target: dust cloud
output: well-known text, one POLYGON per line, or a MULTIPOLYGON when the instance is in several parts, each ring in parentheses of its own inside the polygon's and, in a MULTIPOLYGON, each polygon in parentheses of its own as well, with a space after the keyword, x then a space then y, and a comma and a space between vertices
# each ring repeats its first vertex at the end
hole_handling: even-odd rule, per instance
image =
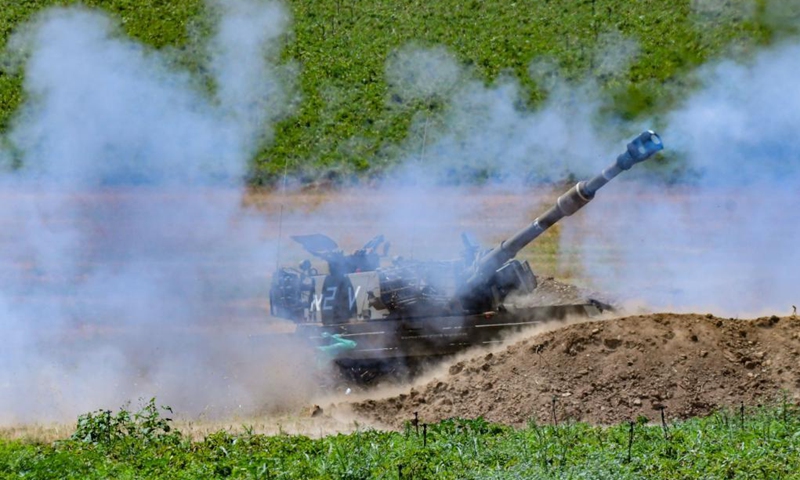
MULTIPOLYGON (((765 49, 746 62, 718 61, 697 72, 704 85, 663 118, 633 124, 601 116, 605 102, 595 81, 565 82, 550 59, 539 59, 529 69, 548 98, 539 109, 528 108, 519 82, 506 75, 487 85, 444 48, 400 47, 387 61, 388 103, 439 102, 446 107, 416 114, 404 143, 392 146, 403 160, 370 195, 354 190, 337 193, 336 200, 295 191, 302 204, 281 206, 289 196, 265 199, 267 216, 242 206, 248 158, 271 137, 274 122, 291 114, 297 67, 279 62, 280 48, 291 18, 279 3, 250 0, 211 2, 219 18, 207 47, 212 88, 173 65, 166 56, 124 37, 115 21, 101 12, 78 7, 48 10, 16 34, 10 45, 24 57, 26 102, 0 145, 0 163, 23 165, 1 175, 0 242, 5 252, 0 290, 0 423, 70 418, 79 413, 152 396, 186 414, 227 415, 290 404, 308 397, 310 370, 286 336, 254 336, 242 319, 265 317, 269 272, 277 260, 284 265, 303 258, 298 246, 287 247, 288 234, 321 232, 335 237, 345 249, 358 247, 380 232, 396 244, 392 252, 418 258, 455 257, 459 230, 474 230, 486 246, 529 222, 541 205, 540 182, 593 175, 612 162, 629 138, 658 123, 667 149, 675 153, 683 173, 674 187, 635 172, 609 186, 583 211, 563 222, 561 252, 581 258, 581 274, 590 286, 624 301, 636 301, 650 309, 705 310, 728 315, 786 311, 796 299, 800 258, 796 250, 800 144, 794 131, 800 120, 800 92, 792 75, 799 70, 800 46, 787 42, 765 49), (477 177, 487 180, 482 187, 438 187, 477 177)), ((639 52, 636 40, 608 31, 596 56, 597 76, 622 75, 639 52)))
MULTIPOLYGON (((649 120, 627 122, 602 115, 605 100, 595 80, 569 83, 558 77, 558 66, 546 58, 536 60, 529 71, 548 95, 540 109, 525 108, 518 82, 502 76, 488 86, 443 49, 400 49, 388 64, 387 73, 395 102, 408 98, 446 104, 441 113, 426 110, 415 118, 403 148, 406 157, 393 176, 426 189, 434 185, 467 179, 484 178, 481 191, 531 195, 543 180, 562 180, 571 175, 584 179, 596 174, 622 152, 627 141, 643 129, 658 127, 672 161, 668 176, 657 168, 636 167, 606 187, 586 209, 561 223, 561 262, 567 264, 579 258, 582 283, 638 310, 710 311, 720 315, 744 317, 768 313, 787 314, 798 303, 797 286, 800 281, 800 257, 793 246, 800 234, 793 210, 800 202, 800 141, 797 132, 800 93, 796 80, 800 47, 795 38, 788 37, 747 57, 736 55, 737 60, 713 59, 691 75, 702 86, 679 102, 673 110, 649 120)), ((593 76, 622 75, 639 52, 635 40, 608 31, 595 57, 593 76)), ((721 2, 695 2, 695 14, 708 16, 719 13, 721 2)), ((752 15, 747 2, 736 3, 738 15, 752 15)), ((541 206, 518 205, 530 219, 541 206)), ((493 234, 499 239, 528 223, 521 221, 512 229, 493 234)), ((465 189, 465 197, 475 194, 465 189)))
POLYGON ((789 314, 798 301, 797 286, 800 282, 800 256, 794 246, 800 236, 800 228, 795 211, 800 202, 800 138, 796 135, 800 109, 800 92, 794 75, 800 67, 800 45, 788 42, 763 51, 745 63, 725 61, 703 67, 699 74, 704 86, 686 98, 678 108, 667 115, 662 139, 684 164, 685 175, 678 186, 638 183, 617 189, 606 198, 598 198, 585 215, 603 226, 589 235, 579 234, 580 225, 566 226, 564 241, 580 243, 586 267, 596 286, 626 299, 643 301, 649 308, 691 312, 706 309, 722 315, 743 317, 767 313, 789 314))
POLYGON ((3 156, 22 165, 1 175, 3 199, 0 209, 4 257, 0 294, 2 345, 0 352, 0 422, 60 420, 97 408, 112 408, 151 396, 183 413, 213 415, 278 406, 304 396, 309 386, 295 379, 308 377, 305 363, 293 357, 288 339, 264 340, 238 328, 241 317, 265 315, 266 306, 250 299, 267 299, 268 278, 264 267, 274 260, 276 244, 263 238, 271 223, 241 206, 249 157, 271 136, 271 125, 288 112, 294 92, 294 67, 276 62, 290 19, 284 6, 274 2, 237 0, 209 3, 218 20, 207 47, 213 94, 202 88, 203 82, 175 67, 169 56, 124 37, 116 21, 100 11, 78 7, 49 9, 15 33, 8 46, 24 62, 26 102, 18 113, 4 143, 3 156))

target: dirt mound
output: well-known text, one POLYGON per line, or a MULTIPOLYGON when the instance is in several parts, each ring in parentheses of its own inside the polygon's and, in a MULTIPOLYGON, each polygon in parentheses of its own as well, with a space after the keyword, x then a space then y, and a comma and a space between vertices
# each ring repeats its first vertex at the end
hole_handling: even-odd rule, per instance
POLYGON ((585 303, 592 299, 610 304, 611 302, 599 293, 582 288, 556 280, 552 277, 537 277, 538 285, 532 294, 527 294, 521 297, 511 299, 512 303, 536 306, 537 305, 561 305, 585 303))
POLYGON ((420 421, 432 422, 451 417, 483 417, 491 421, 521 426, 531 419, 543 422, 574 420, 605 424, 634 419, 641 415, 658 421, 663 407, 668 418, 684 418, 707 414, 723 406, 752 405, 777 399, 785 393, 796 399, 800 390, 800 318, 761 318, 754 320, 721 319, 708 315, 655 314, 571 325, 526 339, 493 354, 485 354, 450 365, 449 373, 394 397, 359 402, 350 405, 356 413, 390 426, 399 427, 418 412, 420 421))

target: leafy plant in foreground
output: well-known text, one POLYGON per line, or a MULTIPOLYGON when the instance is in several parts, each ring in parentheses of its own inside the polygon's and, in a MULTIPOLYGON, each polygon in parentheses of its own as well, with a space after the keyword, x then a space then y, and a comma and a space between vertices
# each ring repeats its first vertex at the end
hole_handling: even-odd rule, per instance
POLYGON ((99 410, 79 416, 76 430, 69 439, 96 445, 109 445, 119 441, 128 440, 136 440, 146 443, 180 439, 181 433, 173 430, 170 425, 173 419, 162 417, 160 409, 171 414, 173 410, 167 406, 157 407, 152 397, 139 411, 132 413, 122 407, 115 415, 109 410, 99 410))

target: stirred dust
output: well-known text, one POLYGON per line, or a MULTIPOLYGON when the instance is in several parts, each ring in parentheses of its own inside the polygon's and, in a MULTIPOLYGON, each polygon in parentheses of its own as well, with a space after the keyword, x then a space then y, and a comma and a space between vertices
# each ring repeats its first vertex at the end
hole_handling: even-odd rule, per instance
MULTIPOLYGON (((276 408, 302 420, 299 429, 281 427, 285 431, 320 434, 348 429, 354 418, 360 425, 399 426, 417 410, 425 421, 455 416, 473 417, 482 415, 489 419, 521 426, 530 418, 552 422, 552 398, 556 397, 556 417, 560 421, 570 418, 606 423, 646 415, 655 420, 660 403, 667 406, 667 416, 682 417, 706 414, 718 406, 748 404, 779 396, 781 387, 794 396, 798 390, 798 341, 796 320, 783 318, 772 329, 756 327, 751 323, 722 320, 722 327, 708 327, 719 320, 696 315, 661 314, 582 325, 547 325, 537 336, 492 353, 481 352, 477 358, 460 357, 454 369, 458 374, 447 373, 447 366, 437 369, 438 379, 411 386, 395 386, 393 390, 321 399, 306 393, 313 388, 298 380, 308 375, 298 367, 297 352, 275 333, 290 333, 293 326, 267 318, 266 289, 273 258, 270 254, 256 275, 241 277, 241 264, 250 258, 233 255, 220 258, 200 256, 202 270, 218 286, 242 277, 249 280, 240 288, 215 297, 214 315, 198 315, 191 323, 170 327, 175 334, 173 344, 213 346, 213 357, 231 368, 213 390, 209 375, 184 375, 198 390, 212 391, 222 413, 210 419, 197 420, 193 427, 202 432, 230 422, 247 425, 263 422, 265 434, 282 422, 275 413, 276 408), (316 401, 325 412, 305 423, 308 409, 316 401), (693 332, 699 340, 686 340, 687 319, 700 322, 693 332), (352 418, 342 406, 331 411, 329 403, 354 402, 352 418), (345 426, 331 429, 323 423, 342 420, 345 426), (243 397, 252 399, 250 408, 240 408, 243 397), (567 339, 575 337, 571 354, 566 349, 567 339), (523 355, 534 346, 541 346, 539 353, 523 355), (746 337, 740 337, 737 329, 744 329, 746 337)), ((422 234, 403 222, 384 231, 378 210, 372 207, 385 192, 360 192, 360 198, 328 192, 315 204, 317 196, 300 193, 289 194, 285 201, 301 211, 302 200, 315 217, 314 230, 309 230, 307 218, 298 213, 284 214, 282 264, 305 258, 303 250, 285 240, 292 234, 320 231, 338 238, 350 248, 383 231, 399 246, 419 245, 422 234), (352 221, 335 225, 345 213, 352 221)), ((469 196, 470 205, 484 209, 441 225, 442 234, 425 239, 451 249, 460 230, 477 230, 487 244, 525 224, 538 209, 530 204, 547 203, 547 194, 525 196, 525 209, 518 195, 469 196)), ((62 329, 61 336, 47 336, 62 349, 68 336, 83 345, 126 336, 125 330, 88 317, 62 329)), ((537 293, 544 304, 571 303, 599 297, 543 276, 537 293)), ((538 273, 556 270, 555 254, 538 243, 524 252, 538 273)), ((244 198, 274 226, 280 213, 258 205, 257 199, 274 206, 284 200, 252 195, 244 198)), ((54 306, 62 298, 20 295, 20 301, 54 306)), ((155 389, 159 400, 185 413, 184 403, 164 399, 165 389, 155 389)), ((438 200, 454 202, 461 198, 458 191, 440 191, 438 200)), ((264 241, 274 243, 280 229, 273 228, 260 231, 264 241)), ((107 202, 108 196, 82 196, 81 202, 107 202)), ((14 273, 20 266, 9 261, 2 265, 5 273, 14 273)), ((99 402, 97 408, 116 408, 120 401, 99 402)), ((1 243, 5 244, 16 229, 7 227, 1 243)), ((56 419, 70 423, 76 416, 71 412, 56 419)), ((557 244, 559 232, 552 231, 547 244, 557 244)), ((4 225, 14 227, 15 218, 2 218, 4 225)), ((592 222, 587 220, 576 227, 587 231, 592 222)), ((106 298, 99 296, 83 300, 102 303, 106 298)), ((170 201, 169 197, 157 196, 150 201, 170 201)), ((5 192, 6 201, 21 197, 5 192)), ((145 357, 147 352, 137 350, 135 358, 145 357)))
POLYGON ((800 398, 800 319, 793 317, 765 317, 752 320, 723 319, 709 315, 660 313, 576 324, 538 334, 515 343, 498 352, 478 355, 452 364, 447 372, 434 379, 387 398, 359 401, 349 405, 353 412, 386 426, 399 428, 417 412, 421 421, 433 422, 452 417, 483 417, 492 422, 521 426, 532 420, 551 423, 572 420, 603 424, 611 424, 644 416, 653 421, 659 420, 662 408, 669 419, 678 419, 706 415, 719 408, 761 404, 779 400, 785 395, 791 402, 800 398))
POLYGON ((537 277, 537 285, 533 293, 516 298, 512 297, 510 301, 516 304, 534 306, 582 304, 592 300, 598 301, 618 307, 613 300, 599 292, 594 291, 559 281, 551 277, 537 277))

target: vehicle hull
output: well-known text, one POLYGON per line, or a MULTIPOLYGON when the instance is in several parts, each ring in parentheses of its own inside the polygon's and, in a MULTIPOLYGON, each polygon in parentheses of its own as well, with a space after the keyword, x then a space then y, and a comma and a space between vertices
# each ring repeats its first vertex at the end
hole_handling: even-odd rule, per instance
POLYGON ((337 363, 399 360, 426 357, 435 357, 454 354, 473 346, 487 345, 500 343, 511 334, 533 326, 574 317, 594 317, 611 307, 597 301, 583 304, 558 305, 518 308, 512 311, 489 312, 477 315, 459 316, 416 316, 412 318, 394 318, 325 325, 321 323, 298 323, 297 333, 306 338, 316 347, 324 347, 332 344, 331 336, 336 335, 343 339, 355 342, 354 347, 337 351, 331 355, 337 363))

